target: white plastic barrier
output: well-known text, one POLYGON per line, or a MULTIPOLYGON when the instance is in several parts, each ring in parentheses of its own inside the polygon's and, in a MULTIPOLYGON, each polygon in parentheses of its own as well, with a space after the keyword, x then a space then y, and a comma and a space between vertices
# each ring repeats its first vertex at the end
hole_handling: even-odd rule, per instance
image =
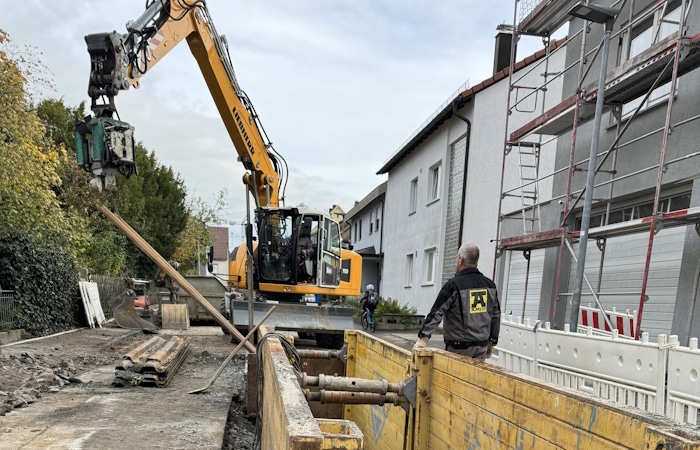
POLYGON ((536 354, 537 356, 535 324, 531 324, 530 320, 526 319, 524 325, 521 321, 519 317, 516 323, 511 315, 502 317, 501 327, 498 344, 494 352, 494 357, 488 361, 517 373, 521 373, 536 377, 537 373, 536 354))
POLYGON ((538 370, 537 377, 543 380, 589 393, 596 397, 604 398, 623 405, 635 407, 663 415, 664 405, 664 388, 666 368, 665 347, 666 335, 660 335, 658 344, 648 342, 648 335, 644 334, 641 341, 636 341, 619 339, 615 329, 611 337, 588 335, 548 329, 550 324, 545 324, 545 328, 537 331, 537 364, 538 370))
POLYGON ((621 339, 615 329, 609 337, 593 334, 593 329, 586 327, 579 327, 578 333, 571 333, 567 324, 564 331, 550 329, 549 323, 533 326, 529 320, 515 322, 511 316, 503 316, 499 342, 491 362, 512 371, 527 374, 549 382, 621 404, 668 416, 681 423, 697 424, 700 407, 700 351, 697 347, 697 339, 691 340, 691 348, 679 347, 676 336, 658 335, 658 343, 651 343, 647 333, 643 333, 640 341, 621 339))
POLYGON ((677 422, 698 425, 698 416, 700 409, 700 350, 698 350, 698 338, 691 338, 688 347, 674 347, 669 350, 668 365, 668 374, 666 403, 666 415, 677 422))

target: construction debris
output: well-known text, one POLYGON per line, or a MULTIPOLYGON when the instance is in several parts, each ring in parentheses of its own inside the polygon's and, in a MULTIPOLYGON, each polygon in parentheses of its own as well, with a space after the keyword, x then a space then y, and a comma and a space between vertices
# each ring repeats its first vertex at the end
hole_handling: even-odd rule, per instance
POLYGON ((190 350, 189 340, 176 336, 172 336, 167 339, 157 336, 150 339, 125 355, 122 361, 115 368, 115 378, 112 384, 120 387, 141 385, 148 386, 165 387, 177 371, 189 354, 190 350))
POLYGON ((73 383, 79 384, 83 382, 76 377, 77 370, 72 360, 62 360, 58 366, 50 364, 41 356, 35 356, 23 351, 20 355, 0 355, 0 416, 4 416, 8 412, 16 408, 22 408, 34 403, 45 394, 56 392, 65 385, 73 383))

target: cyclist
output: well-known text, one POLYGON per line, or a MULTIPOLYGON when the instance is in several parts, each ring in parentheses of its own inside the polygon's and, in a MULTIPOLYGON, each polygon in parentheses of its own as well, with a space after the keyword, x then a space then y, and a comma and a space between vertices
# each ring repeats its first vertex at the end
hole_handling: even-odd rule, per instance
POLYGON ((375 291, 373 284, 367 284, 365 292, 361 298, 361 305, 362 309, 367 315, 368 319, 368 323, 372 323, 374 319, 374 312, 377 307, 379 300, 378 296, 375 291))

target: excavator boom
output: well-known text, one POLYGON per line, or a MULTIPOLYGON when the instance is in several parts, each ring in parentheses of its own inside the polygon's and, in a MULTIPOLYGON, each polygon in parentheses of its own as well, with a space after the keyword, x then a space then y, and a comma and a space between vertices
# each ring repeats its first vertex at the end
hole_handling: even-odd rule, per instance
MULTIPOLYGON (((85 37, 91 62, 88 90, 93 115, 76 124, 75 133, 78 164, 94 176, 91 184, 98 189, 116 189, 118 173, 127 177, 136 174, 134 129, 129 123, 119 120, 114 99, 122 90, 141 87, 141 78, 149 72, 179 43, 186 41, 198 65, 241 162, 246 170, 243 181, 254 198, 257 233, 258 238, 254 253, 242 245, 232 253, 229 271, 229 287, 246 290, 251 282, 266 299, 299 303, 305 294, 321 294, 339 296, 359 296, 361 277, 361 257, 342 244, 339 225, 327 212, 283 206, 286 171, 286 162, 274 149, 267 136, 252 103, 238 83, 230 58, 226 39, 217 33, 204 0, 197 0, 190 3, 180 0, 150 0, 141 16, 127 24, 125 33, 112 32, 92 34, 85 37), (254 259, 254 279, 250 281, 244 269, 246 258, 254 259)), ((350 320, 345 328, 353 328, 350 320)))

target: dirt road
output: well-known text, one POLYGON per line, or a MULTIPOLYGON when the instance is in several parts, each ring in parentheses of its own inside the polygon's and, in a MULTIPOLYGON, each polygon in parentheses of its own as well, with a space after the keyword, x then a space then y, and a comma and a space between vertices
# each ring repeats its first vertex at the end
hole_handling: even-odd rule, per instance
POLYGON ((193 395, 186 392, 205 386, 233 346, 218 327, 196 327, 176 334, 190 339, 191 353, 166 388, 142 387, 119 388, 112 386, 115 365, 123 355, 152 336, 118 328, 83 330, 38 340, 0 347, 0 405, 4 405, 5 415, 0 415, 0 449, 41 448, 93 448, 110 449, 137 448, 170 449, 206 448, 215 449, 251 449, 254 441, 254 425, 245 418, 243 404, 238 402, 239 392, 244 389, 245 363, 243 356, 235 358, 214 384, 203 394, 193 395))

